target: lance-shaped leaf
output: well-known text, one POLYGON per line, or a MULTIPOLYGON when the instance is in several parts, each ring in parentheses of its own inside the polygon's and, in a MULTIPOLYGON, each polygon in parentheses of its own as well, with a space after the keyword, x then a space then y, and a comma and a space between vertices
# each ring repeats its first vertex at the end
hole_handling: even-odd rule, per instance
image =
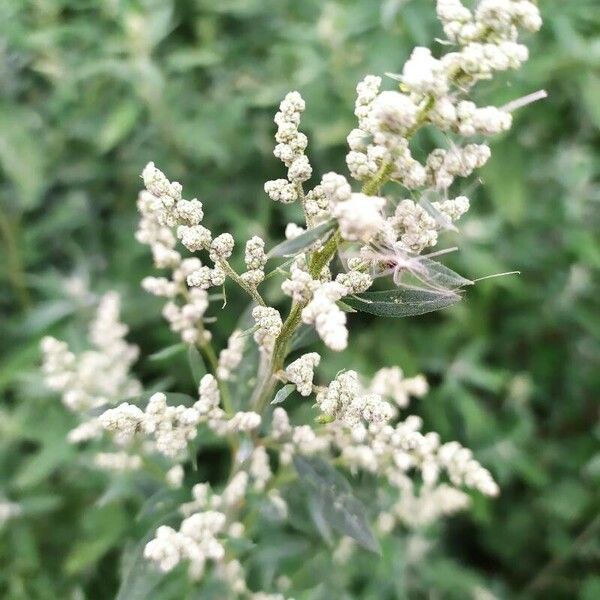
POLYGON ((272 405, 276 405, 281 403, 285 401, 294 390, 296 386, 293 384, 287 384, 281 388, 277 393, 271 403, 272 405))
POLYGON ((177 343, 154 353, 148 357, 148 360, 155 362, 166 360, 176 355, 185 350, 185 344, 181 343, 177 343))
POLYGON ((188 360, 192 376, 196 385, 198 385, 202 376, 206 374, 207 370, 203 359, 198 349, 193 345, 188 346, 188 360))
POLYGON ((274 247, 268 254, 268 258, 279 257, 284 257, 293 256, 311 246, 316 242, 324 239, 334 228, 336 224, 336 220, 330 220, 315 227, 309 230, 297 237, 291 240, 287 240, 274 247))
POLYGON ((448 307, 460 301, 462 297, 459 293, 451 291, 441 292, 416 288, 400 288, 392 290, 375 292, 369 292, 344 298, 344 302, 359 311, 379 316, 400 318, 421 315, 448 307))
POLYGON ((352 538, 365 548, 375 553, 380 553, 379 545, 368 523, 364 506, 353 494, 350 484, 337 470, 321 459, 294 456, 294 464, 301 479, 306 485, 310 498, 311 513, 318 516, 316 526, 323 532, 324 522, 341 535, 346 535, 352 538))

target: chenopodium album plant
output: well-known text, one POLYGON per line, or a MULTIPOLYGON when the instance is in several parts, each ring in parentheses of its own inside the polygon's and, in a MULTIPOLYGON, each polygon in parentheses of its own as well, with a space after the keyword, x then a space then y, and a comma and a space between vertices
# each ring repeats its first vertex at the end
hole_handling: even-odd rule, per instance
POLYGON ((245 243, 245 273, 236 272, 230 262, 236 242, 228 232, 216 235, 203 224, 203 205, 198 199, 184 200, 180 183, 172 182, 151 162, 141 172, 145 188, 139 195, 138 241, 150 247, 156 267, 167 274, 143 279, 144 290, 166 299, 162 315, 181 339, 203 357, 208 372, 199 380, 198 397, 187 404, 171 405, 167 393, 154 393, 144 407, 120 400, 140 395, 142 386, 130 372, 139 350, 126 342, 127 327, 119 321, 119 295, 109 291, 102 299, 88 337, 93 349, 75 356, 64 342, 45 337, 42 344, 47 385, 61 394, 65 406, 82 417, 81 424, 68 435, 72 443, 110 438, 114 447, 94 455, 97 468, 123 473, 158 465, 165 486, 180 488, 199 432, 208 429, 232 449, 231 471, 223 489, 214 489, 206 482, 195 482, 176 527, 161 525, 145 546, 144 557, 165 573, 185 562, 190 578, 200 581, 209 576, 222 580, 234 597, 283 598, 281 593, 252 592, 247 584, 242 540, 260 537, 254 527, 257 501, 284 522, 288 511, 284 490, 298 477, 312 494, 312 513, 322 530, 342 534, 341 555, 351 542, 376 552, 379 544, 368 523, 367 513, 342 472, 371 474, 386 492, 373 494, 375 505, 369 507, 381 536, 398 526, 417 527, 468 506, 468 489, 493 497, 499 490, 490 473, 459 442, 442 442, 436 432, 423 433, 419 416, 399 416, 410 400, 428 392, 424 376, 405 378, 399 366, 381 368, 369 383, 353 370, 341 370, 332 381, 321 382, 316 373, 324 356, 314 351, 298 356, 299 339, 312 327, 328 351, 342 351, 348 344, 347 314, 351 309, 389 317, 404 317, 432 311, 456 303, 468 281, 438 261, 444 251, 429 251, 469 208, 469 198, 449 193, 455 178, 467 177, 490 158, 490 148, 482 139, 510 128, 511 111, 542 94, 515 101, 504 108, 477 106, 467 98, 473 85, 499 71, 518 68, 528 57, 527 47, 518 42, 518 29, 537 31, 542 24, 536 4, 527 0, 482 0, 472 12, 458 0, 437 0, 437 12, 451 50, 436 59, 428 48, 416 47, 398 76, 399 89, 381 91, 382 78, 370 75, 358 84, 355 111, 359 126, 348 134, 347 164, 351 177, 363 186, 356 192, 344 175, 328 172, 310 192, 303 187, 312 175, 305 136, 299 129, 304 100, 295 90, 284 98, 276 115, 275 155, 287 168, 287 177, 265 183, 265 191, 273 201, 303 204, 305 227, 290 222, 285 233, 287 239, 267 253, 263 239, 254 236, 245 243), (211 300, 224 297, 209 290, 223 286, 230 278, 252 301, 250 327, 232 332, 226 348, 216 355, 206 315, 211 300), (423 164, 411 156, 410 139, 424 126, 432 126, 444 133, 448 147, 432 149, 423 164), (314 423, 295 425, 282 405, 294 390, 313 404, 314 423), (265 302, 260 289, 265 279, 285 273, 281 289, 291 305, 284 313, 265 302), (388 181, 409 192, 408 200, 380 194, 388 181), (232 394, 242 379, 256 383, 245 398, 232 394), (259 350, 256 372, 250 378, 247 366, 253 343, 259 350), (376 278, 389 278, 392 289, 368 292, 376 278), (193 255, 183 257, 177 242, 193 255))

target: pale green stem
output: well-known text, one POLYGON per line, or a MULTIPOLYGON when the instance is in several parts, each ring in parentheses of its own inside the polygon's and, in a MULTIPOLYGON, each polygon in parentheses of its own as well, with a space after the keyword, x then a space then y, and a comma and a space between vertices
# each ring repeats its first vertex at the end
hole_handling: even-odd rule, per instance
POLYGON ((255 301, 262 306, 266 306, 265 302, 255 287, 247 284, 235 271, 228 262, 227 260, 222 259, 217 262, 218 264, 229 277, 249 295, 255 301))

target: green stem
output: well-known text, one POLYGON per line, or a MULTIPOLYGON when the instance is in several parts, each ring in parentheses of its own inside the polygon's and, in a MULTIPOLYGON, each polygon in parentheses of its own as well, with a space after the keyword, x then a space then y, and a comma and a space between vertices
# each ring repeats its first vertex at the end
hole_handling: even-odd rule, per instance
POLYGON ((266 306, 266 304, 259 293, 258 293, 257 289, 245 283, 243 280, 235 271, 226 260, 220 260, 218 263, 219 265, 231 279, 247 293, 252 299, 262 306, 266 306))
POLYGON ((20 307, 24 312, 29 308, 31 303, 26 281, 25 273, 22 259, 17 239, 19 226, 17 220, 11 221, 4 211, 0 210, 0 233, 4 242, 6 253, 6 260, 7 276, 13 287, 19 302, 20 307))
MULTIPOLYGON (((276 341, 269 369, 255 397, 254 410, 260 414, 263 410, 273 392, 277 379, 274 374, 283 369, 286 357, 289 351, 289 344, 293 335, 301 321, 301 313, 306 303, 295 302, 292 306, 289 314, 276 341)), ((333 234, 320 251, 315 252, 309 266, 310 277, 317 278, 323 269, 331 260, 336 252, 341 238, 338 229, 333 234)))

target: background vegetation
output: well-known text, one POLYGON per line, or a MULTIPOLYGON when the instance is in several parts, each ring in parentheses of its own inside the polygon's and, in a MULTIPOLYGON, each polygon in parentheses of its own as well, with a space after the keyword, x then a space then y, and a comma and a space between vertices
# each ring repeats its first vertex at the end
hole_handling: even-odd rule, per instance
MULTIPOLYGON (((133 240, 140 169, 150 159, 204 202, 210 224, 244 238, 255 232, 273 240, 283 232, 282 212, 262 193, 262 182, 281 175, 280 163, 272 156, 273 112, 286 90, 299 89, 308 103, 304 122, 315 172, 344 168, 345 135, 353 126, 352 106, 356 82, 365 74, 399 70, 414 44, 428 45, 437 34, 433 0, 28 0, 0 2, 0 301, 0 495, 23 504, 24 514, 0 526, 0 596, 12 600, 113 597, 118 587, 121 549, 144 536, 130 495, 106 488, 107 477, 87 468, 86 457, 64 441, 73 419, 40 383, 38 342, 48 332, 79 346, 96 295, 111 287, 121 291, 131 338, 147 355, 175 341, 159 316, 159 302, 142 294, 137 283, 151 268, 147 250, 133 240)), ((334 577, 352 582, 353 598, 466 598, 489 589, 501 598, 574 598, 589 600, 600 598, 600 465, 598 407, 600 342, 598 205, 600 198, 600 7, 598 0, 562 2, 541 1, 545 29, 530 41, 532 61, 511 81, 482 88, 481 99, 499 103, 545 87, 551 97, 519 112, 512 132, 497 140, 480 188, 466 190, 474 198, 454 266, 469 278, 519 268, 521 276, 480 282, 461 305, 434 315, 390 323, 353 316, 354 344, 328 364, 332 372, 342 365, 369 374, 382 365, 400 364, 409 373, 426 372, 434 391, 415 407, 430 428, 470 446, 501 482, 502 496, 490 502, 476 497, 473 510, 428 532, 408 533, 391 541, 378 565, 361 558, 334 577)), ((139 361, 136 372, 146 382, 192 382, 185 363, 139 361)))

